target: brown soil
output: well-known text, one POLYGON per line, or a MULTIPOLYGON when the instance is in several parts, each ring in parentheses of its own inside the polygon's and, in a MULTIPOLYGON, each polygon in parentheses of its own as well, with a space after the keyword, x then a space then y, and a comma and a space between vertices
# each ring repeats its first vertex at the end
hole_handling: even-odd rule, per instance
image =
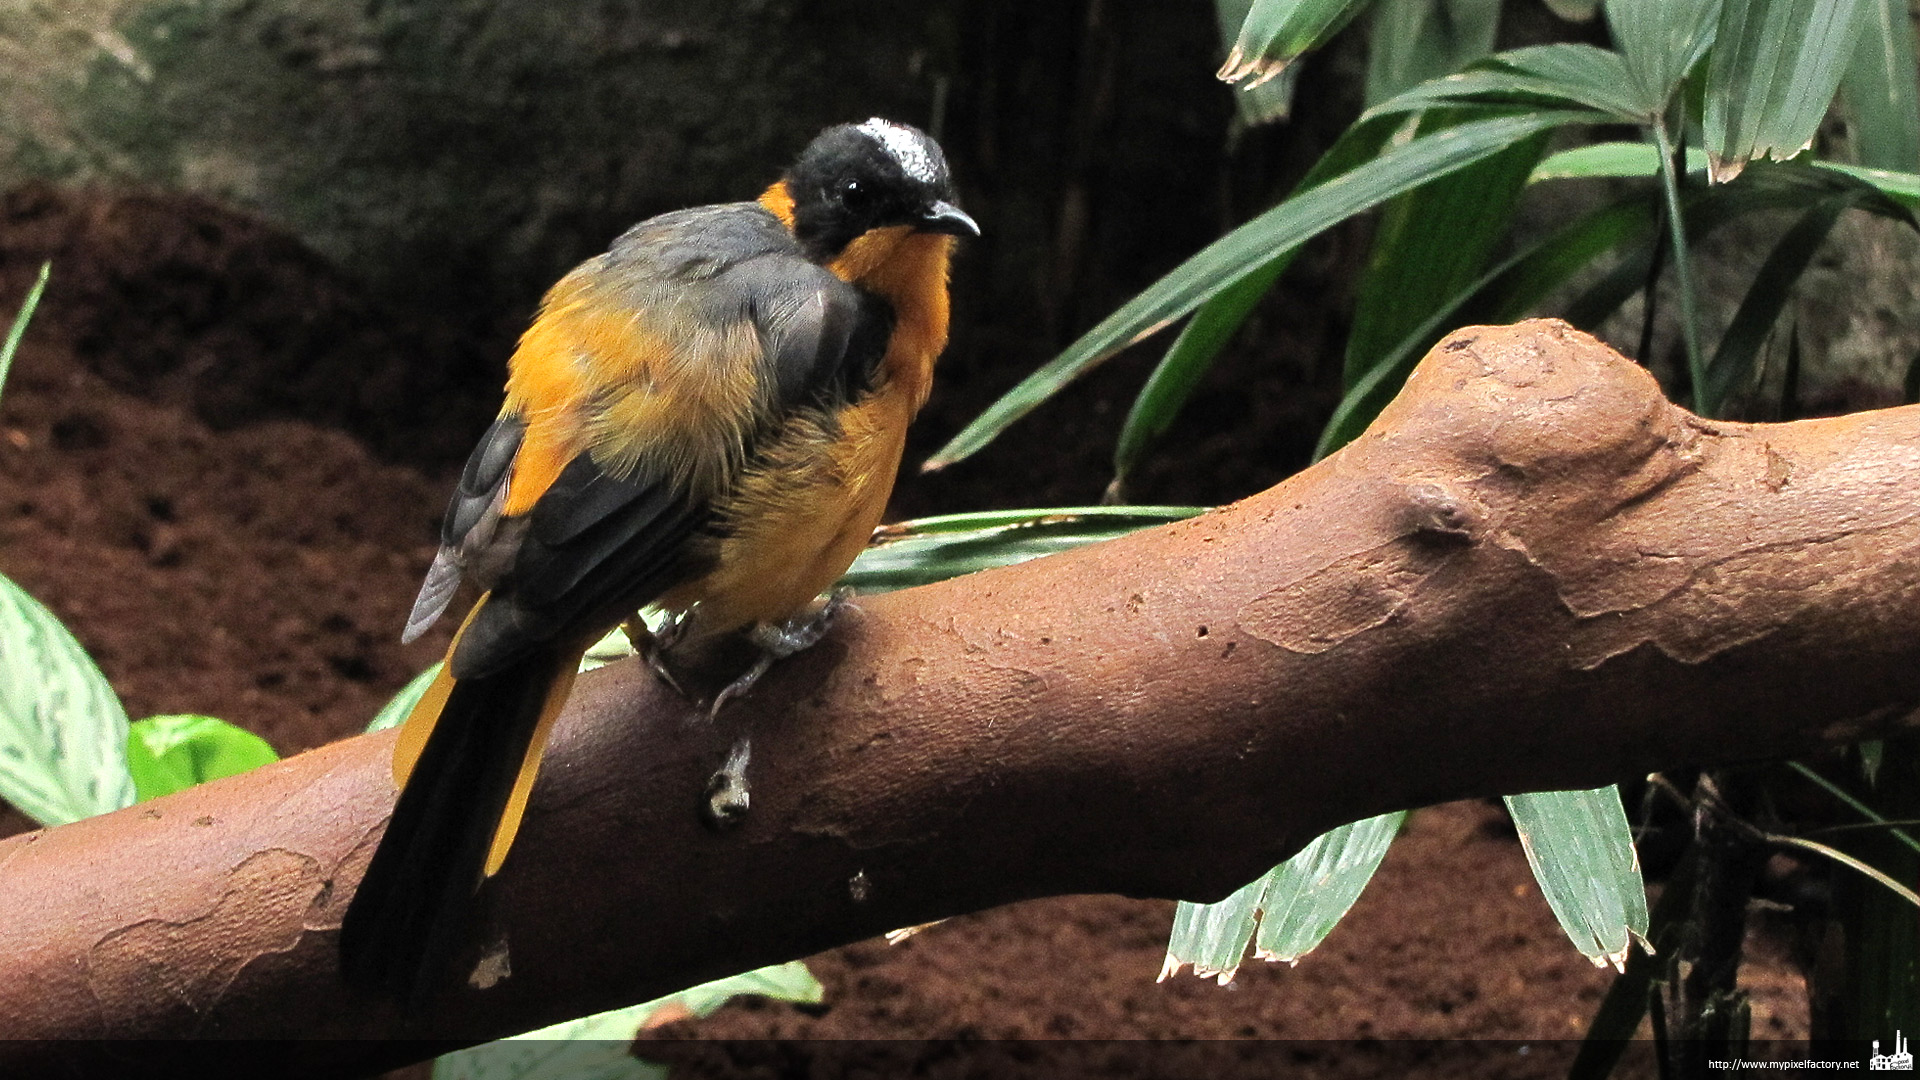
MULTIPOLYGON (((0 401, 0 569, 50 606, 98 660, 134 715, 188 711, 219 715, 259 732, 286 754, 349 735, 446 644, 442 636, 402 648, 396 634, 430 554, 449 477, 442 448, 470 438, 486 407, 432 390, 479 347, 455 334, 403 324, 297 245, 246 219, 177 199, 82 197, 37 188, 0 200, 0 312, 11 313, 43 257, 56 258, 54 286, 0 401)), ((705 1020, 660 1028, 645 1055, 682 1064, 684 1075, 1271 1075, 1277 1062, 1302 1075, 1560 1076, 1610 976, 1587 965, 1558 930, 1497 807, 1470 802, 1418 813, 1360 904, 1324 947, 1293 969, 1255 963, 1226 988, 1185 975, 1157 985, 1172 905, 1113 897, 1057 898, 951 920, 899 946, 861 943, 813 958, 828 1004, 811 1009, 744 1000, 705 1020), (1185 1040, 1152 1056, 1103 1040, 1185 1040), (1516 1040, 1449 1047, 1387 1040, 1516 1040)), ((1326 402, 1325 381, 1240 359, 1218 371, 1142 486, 1154 500, 1207 502, 1271 481, 1304 461, 1308 414, 1326 402)), ((1136 360, 1049 407, 1049 422, 1024 426, 980 463, 903 486, 901 512, 1096 499, 1113 433, 1142 362, 1136 360)), ((1805 1037, 1799 980, 1772 954, 1753 966, 1757 1035, 1805 1037)), ((922 455, 1009 381, 977 379, 937 400, 917 443, 922 455)), ((1326 344, 1325 321, 1297 320, 1290 355, 1312 356, 1326 344)), ((0 834, 26 827, 9 811, 0 834)))

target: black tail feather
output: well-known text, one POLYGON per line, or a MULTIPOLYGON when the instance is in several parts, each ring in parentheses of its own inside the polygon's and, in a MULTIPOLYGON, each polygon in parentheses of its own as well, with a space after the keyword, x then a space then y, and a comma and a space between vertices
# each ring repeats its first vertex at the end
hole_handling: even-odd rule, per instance
POLYGON ((343 973, 350 985, 388 994, 413 1010, 454 982, 453 965, 473 942, 472 923, 489 847, 559 669, 560 657, 543 649, 494 672, 455 683, 402 792, 381 841, 343 919, 340 944, 343 973))

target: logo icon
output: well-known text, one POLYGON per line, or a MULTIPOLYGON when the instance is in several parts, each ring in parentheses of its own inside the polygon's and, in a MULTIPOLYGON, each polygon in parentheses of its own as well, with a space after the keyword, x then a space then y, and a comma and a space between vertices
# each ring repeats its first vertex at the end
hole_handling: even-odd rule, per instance
POLYGON ((1909 1049, 1908 1043, 1901 1032, 1896 1030, 1894 1052, 1890 1054, 1881 1054, 1879 1040, 1873 1040, 1873 1052, 1867 1063, 1868 1071, 1902 1071, 1911 1072, 1915 1070, 1914 1056, 1909 1049))

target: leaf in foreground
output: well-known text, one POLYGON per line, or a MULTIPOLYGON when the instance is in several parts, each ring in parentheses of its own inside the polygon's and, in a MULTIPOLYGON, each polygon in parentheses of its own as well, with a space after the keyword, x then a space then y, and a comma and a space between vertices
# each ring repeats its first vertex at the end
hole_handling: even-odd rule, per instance
POLYGON ((1293 963, 1319 945, 1356 901, 1378 867, 1407 814, 1399 811, 1339 827, 1315 839, 1292 858, 1220 902, 1211 904, 1179 903, 1160 981, 1190 964, 1198 977, 1216 977, 1222 986, 1230 982, 1252 940, 1256 958, 1293 963))
POLYGON ((128 764, 140 801, 170 794, 198 784, 241 773, 278 760, 278 755, 263 738, 225 721, 202 715, 160 715, 135 722, 129 727, 128 764))
POLYGON ((439 673, 442 663, 437 662, 416 676, 382 707, 367 727, 368 732, 380 731, 397 726, 405 720, 439 673))
POLYGON ((648 1002, 567 1022, 441 1056, 434 1064, 433 1080, 666 1080, 667 1067, 639 1060, 632 1055, 632 1041, 641 1029, 689 1016, 705 1017, 734 997, 748 995, 815 1005, 824 999, 824 989, 801 962, 795 961, 710 982, 648 1002))
POLYGON ((42 825, 62 824, 125 807, 135 800, 135 789, 126 764, 127 718, 114 691, 78 642, 49 610, 4 577, 0 577, 0 796, 42 825))
POLYGON ((1645 889, 1617 786, 1589 790, 1533 793, 1505 798, 1530 865, 1546 899, 1575 946, 1598 966, 1610 963, 1623 970, 1632 938, 1647 941, 1648 919, 1645 889))

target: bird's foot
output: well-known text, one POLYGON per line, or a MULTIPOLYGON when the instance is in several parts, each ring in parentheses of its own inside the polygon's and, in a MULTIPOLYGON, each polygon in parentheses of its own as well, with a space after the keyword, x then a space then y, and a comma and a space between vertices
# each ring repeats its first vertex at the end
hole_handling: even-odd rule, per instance
POLYGON ((683 687, 667 663, 666 655, 683 637, 690 619, 690 611, 669 615, 658 630, 651 630, 637 614, 623 623, 623 629, 636 651, 656 677, 689 702, 698 703, 697 699, 683 687))
MULTIPOLYGON (((728 701, 746 694, 776 662, 818 644, 850 601, 852 590, 844 587, 834 591, 819 609, 777 624, 757 624, 747 635, 749 641, 760 649, 753 666, 717 694, 707 714, 713 721, 728 701)), ((723 829, 737 824, 746 814, 751 797, 745 773, 750 755, 749 738, 743 735, 733 746, 724 765, 707 782, 705 810, 708 822, 723 829)))
POLYGON ((823 638, 843 610, 850 606, 852 589, 843 587, 834 590, 820 608, 777 624, 760 623, 747 632, 747 639, 760 650, 752 666, 717 694, 709 709, 709 718, 716 718, 727 701, 745 695, 771 668, 773 664, 813 646, 823 638))

